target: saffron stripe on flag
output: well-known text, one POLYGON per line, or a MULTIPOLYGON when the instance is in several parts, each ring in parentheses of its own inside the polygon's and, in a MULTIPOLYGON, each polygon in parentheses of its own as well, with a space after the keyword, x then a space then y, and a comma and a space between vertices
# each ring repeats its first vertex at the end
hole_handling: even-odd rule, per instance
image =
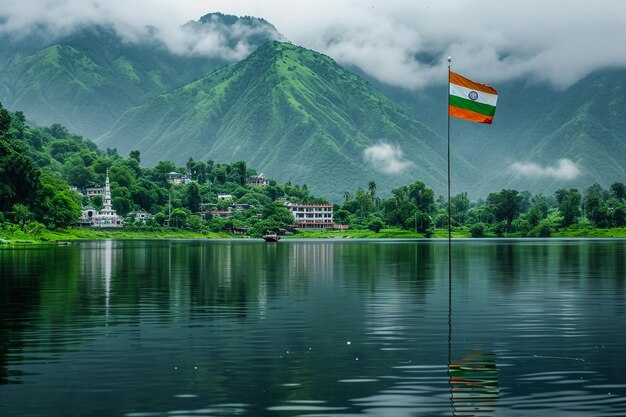
POLYGON ((456 73, 450 71, 449 94, 449 115, 455 117, 461 118, 476 122, 491 124, 495 113, 497 99, 498 97, 497 92, 494 88, 487 85, 474 82, 456 73))
POLYGON ((464 109, 450 105, 449 108, 450 112, 450 116, 465 119, 470 121, 488 124, 492 124, 493 120, 493 115, 490 116, 475 112, 470 110, 464 109))
POLYGON ((450 72, 450 83, 458 85, 469 89, 491 94, 498 95, 495 89, 487 85, 474 82, 454 72, 450 72))

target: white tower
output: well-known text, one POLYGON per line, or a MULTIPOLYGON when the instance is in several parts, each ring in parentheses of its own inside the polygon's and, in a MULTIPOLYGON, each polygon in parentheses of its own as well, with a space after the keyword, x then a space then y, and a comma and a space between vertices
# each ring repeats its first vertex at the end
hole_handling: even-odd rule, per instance
POLYGON ((111 198, 110 185, 109 176, 109 172, 108 167, 106 173, 105 187, 103 199, 103 209, 99 212, 104 216, 115 216, 115 212, 112 208, 111 198))

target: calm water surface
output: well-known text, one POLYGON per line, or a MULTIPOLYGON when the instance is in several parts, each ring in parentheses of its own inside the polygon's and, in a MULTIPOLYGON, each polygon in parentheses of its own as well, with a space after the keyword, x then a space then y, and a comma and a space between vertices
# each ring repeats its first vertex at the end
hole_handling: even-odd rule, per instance
POLYGON ((448 285, 447 241, 282 241, 276 245, 257 241, 157 241, 89 242, 63 247, 0 250, 0 416, 8 416, 418 416, 626 416, 626 241, 565 241, 454 241, 451 294, 448 285))

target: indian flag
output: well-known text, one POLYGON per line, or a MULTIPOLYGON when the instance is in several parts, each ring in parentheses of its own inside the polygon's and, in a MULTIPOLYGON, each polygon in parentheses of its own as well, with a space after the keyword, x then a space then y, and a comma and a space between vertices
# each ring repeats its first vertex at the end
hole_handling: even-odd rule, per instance
POLYGON ((484 84, 476 83, 454 72, 450 72, 450 79, 449 112, 451 116, 469 120, 475 122, 491 124, 496 110, 497 93, 495 89, 484 84))

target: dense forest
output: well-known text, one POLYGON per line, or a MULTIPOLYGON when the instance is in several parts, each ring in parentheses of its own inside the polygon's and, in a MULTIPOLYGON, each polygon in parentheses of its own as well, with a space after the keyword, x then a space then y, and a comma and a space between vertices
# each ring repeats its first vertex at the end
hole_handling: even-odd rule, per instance
MULTIPOLYGON (((249 186, 245 180, 258 173, 243 161, 221 164, 210 161, 196 161, 190 157, 183 168, 169 161, 160 161, 153 167, 141 167, 141 152, 132 150, 127 158, 119 155, 116 149, 101 150, 91 141, 71 133, 60 124, 35 128, 27 126, 24 113, 10 113, 0 105, 0 222, 3 227, 18 227, 32 234, 40 233, 45 229, 69 228, 75 225, 83 207, 102 208, 102 196, 85 197, 70 189, 70 185, 80 188, 104 184, 107 169, 110 177, 113 208, 122 216, 141 210, 155 215, 152 219, 140 222, 131 217, 126 218, 126 229, 157 230, 165 225, 197 231, 247 230, 248 235, 258 236, 268 230, 279 230, 293 224, 293 218, 283 202, 287 200, 296 203, 328 203, 325 198, 311 195, 306 185, 278 184, 272 180, 264 187, 249 186), (227 218, 206 216, 202 219, 194 214, 211 208, 224 211, 235 203, 240 207, 227 218), (167 174, 173 171, 184 173, 191 179, 187 184, 171 184, 167 174), (232 200, 220 200, 218 194, 232 194, 232 200)), ((548 236, 561 228, 584 227, 610 228, 626 226, 626 185, 615 181, 607 190, 596 183, 582 192, 576 189, 560 189, 548 196, 510 189, 490 193, 485 200, 471 201, 466 192, 451 197, 452 227, 468 229, 472 236, 548 236)), ((354 229, 369 229, 377 232, 384 228, 410 229, 429 237, 438 228, 446 228, 448 224, 448 203, 442 196, 438 196, 420 180, 409 185, 393 189, 390 198, 379 198, 375 180, 351 192, 346 190, 342 203, 334 206, 334 221, 354 229)))

